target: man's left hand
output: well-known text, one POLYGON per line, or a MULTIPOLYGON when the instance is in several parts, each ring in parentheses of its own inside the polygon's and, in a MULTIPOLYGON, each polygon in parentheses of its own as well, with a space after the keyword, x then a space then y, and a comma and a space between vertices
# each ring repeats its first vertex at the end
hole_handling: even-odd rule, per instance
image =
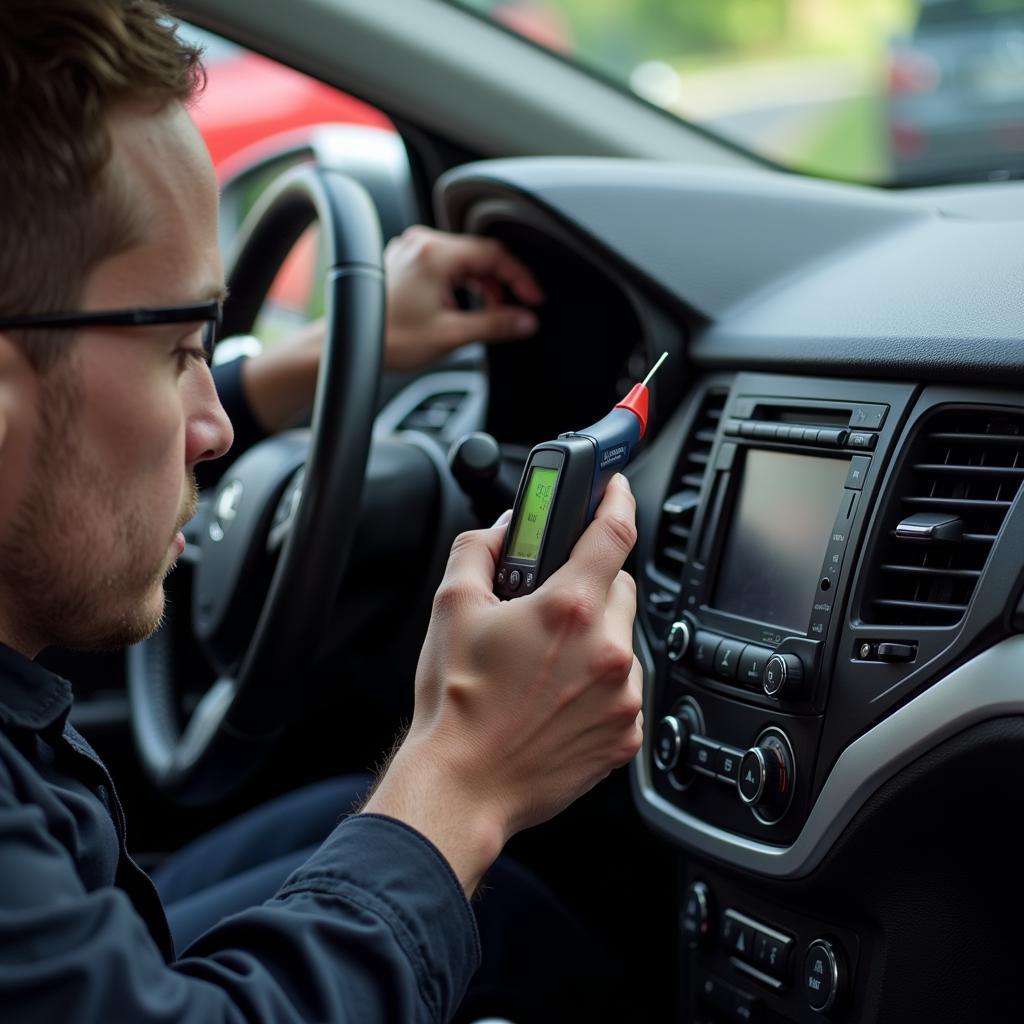
POLYGON ((414 369, 469 342, 512 340, 532 335, 537 329, 537 316, 530 308, 543 302, 543 294, 531 272, 498 241, 476 236, 450 234, 415 225, 387 244, 384 255, 387 296, 387 319, 385 335, 385 367, 394 370, 414 369), (455 297, 456 289, 464 289, 482 300, 482 308, 467 310, 459 309, 455 297), (507 294, 516 301, 506 301, 507 294))
MULTIPOLYGON (((530 308, 543 302, 543 293, 529 269, 497 241, 475 236, 450 234, 415 225, 389 243, 384 254, 387 301, 383 367, 388 370, 414 370, 471 341, 493 342, 527 337, 537 330, 537 315, 530 308), (458 308, 454 293, 461 288, 481 299, 481 308, 466 310, 458 308)), ((290 342, 274 347, 247 362, 242 371, 243 386, 253 414, 269 434, 288 427, 307 415, 313 400, 324 337, 324 323, 320 319, 303 328, 290 342)))

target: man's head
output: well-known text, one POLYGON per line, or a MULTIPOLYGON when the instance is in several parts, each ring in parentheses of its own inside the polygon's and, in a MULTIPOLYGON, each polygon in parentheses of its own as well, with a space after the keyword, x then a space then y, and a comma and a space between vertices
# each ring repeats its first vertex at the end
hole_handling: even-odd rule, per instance
MULTIPOLYGON (((207 153, 184 108, 202 77, 197 54, 177 41, 157 6, 145 0, 4 0, 0 14, 0 317, 189 304, 216 296, 223 286, 217 244, 217 187, 207 153)), ((193 505, 192 469, 199 460, 220 455, 230 443, 230 430, 201 359, 200 323, 132 328, 92 328, 75 331, 0 330, 0 639, 30 653, 47 644, 106 646, 136 641, 156 627, 163 609, 162 581, 181 544, 175 534, 193 505)))

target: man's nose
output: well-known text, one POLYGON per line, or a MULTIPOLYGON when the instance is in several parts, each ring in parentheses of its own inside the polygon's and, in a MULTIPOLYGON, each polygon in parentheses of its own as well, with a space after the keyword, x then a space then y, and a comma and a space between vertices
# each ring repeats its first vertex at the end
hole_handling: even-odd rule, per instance
POLYGON ((233 441, 233 428, 216 392, 212 376, 207 368, 200 367, 201 372, 189 375, 192 379, 186 384, 186 462, 190 467, 200 462, 218 458, 228 451, 233 441))

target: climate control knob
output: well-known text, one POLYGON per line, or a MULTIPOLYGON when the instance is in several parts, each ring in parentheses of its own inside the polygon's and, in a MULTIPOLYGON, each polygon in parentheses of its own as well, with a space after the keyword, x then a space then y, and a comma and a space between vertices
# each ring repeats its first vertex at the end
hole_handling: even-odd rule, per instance
POLYGON ((673 622, 668 632, 666 640, 667 656, 673 662, 678 661, 685 655, 691 643, 692 633, 689 623, 683 620, 673 622))
POLYGON ((795 783, 795 760, 789 741, 781 730, 771 728, 764 731, 758 738, 755 745, 746 752, 741 760, 738 781, 738 790, 741 800, 748 805, 759 820, 766 824, 772 824, 781 819, 788 809, 792 800, 795 783))
POLYGON ((777 698, 791 698, 799 696, 803 683, 804 676, 802 663, 799 657, 793 654, 774 654, 765 661, 762 678, 763 689, 766 695, 777 698))
POLYGON ((690 727, 684 718, 666 714, 657 724, 653 740, 653 757, 656 766, 663 771, 670 771, 675 768, 684 754, 689 741, 690 727))

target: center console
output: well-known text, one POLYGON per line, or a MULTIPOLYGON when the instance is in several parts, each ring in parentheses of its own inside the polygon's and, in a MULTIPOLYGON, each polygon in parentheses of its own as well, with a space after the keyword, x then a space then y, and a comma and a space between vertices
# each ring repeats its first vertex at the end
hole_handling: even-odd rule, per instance
MULTIPOLYGON (((786 843, 797 836, 806 818, 828 684, 826 668, 836 632, 832 624, 847 595, 850 557, 860 538, 872 496, 914 389, 900 385, 818 383, 748 375, 739 377, 727 403, 711 453, 657 678, 652 743, 651 784, 662 799, 714 826, 757 839, 786 843)), ((878 657, 900 657, 891 644, 883 645, 878 657)))
MULTIPOLYGON (((633 766, 633 791, 645 820, 688 851, 679 868, 679 935, 687 951, 681 999, 690 1019, 701 1022, 873 1020, 884 940, 847 885, 869 867, 852 852, 838 875, 815 876, 871 796, 920 756, 980 722, 1024 709, 1015 684, 1024 638, 1004 638, 1024 625, 1020 552, 1024 547, 1024 409, 1014 392, 740 373, 710 379, 657 439, 662 450, 635 468, 634 483, 640 510, 660 502, 659 521, 645 528, 636 647, 645 671, 645 746, 633 766), (827 892, 829 908, 809 894, 827 892)), ((894 913, 895 928, 906 929, 908 917, 894 913)), ((916 882, 916 862, 900 867, 916 882)))

